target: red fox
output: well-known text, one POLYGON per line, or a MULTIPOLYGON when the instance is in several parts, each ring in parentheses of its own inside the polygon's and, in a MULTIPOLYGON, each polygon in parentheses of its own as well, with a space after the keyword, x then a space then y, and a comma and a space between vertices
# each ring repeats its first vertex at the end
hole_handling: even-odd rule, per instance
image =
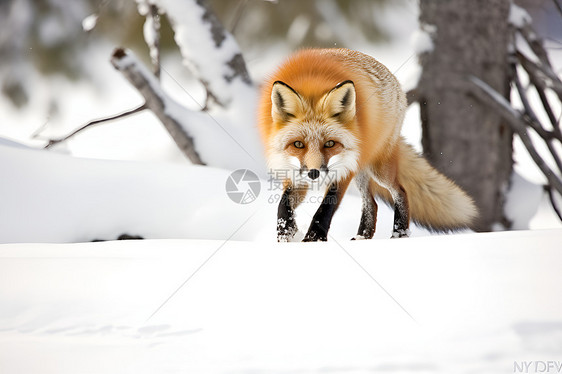
POLYGON ((356 239, 371 239, 375 231, 377 208, 374 195, 394 207, 394 223, 392 237, 408 237, 410 219, 429 230, 445 232, 469 227, 478 214, 471 198, 450 180, 437 171, 399 135, 407 105, 405 95, 394 75, 383 65, 373 58, 360 52, 344 49, 307 49, 296 53, 280 66, 263 87, 260 100, 258 126, 265 146, 268 165, 272 172, 283 180, 284 191, 278 208, 277 241, 289 241, 297 231, 294 212, 312 183, 324 184, 326 191, 323 201, 314 216, 303 241, 326 241, 333 215, 338 207, 351 180, 355 179, 363 200, 361 217, 356 239))

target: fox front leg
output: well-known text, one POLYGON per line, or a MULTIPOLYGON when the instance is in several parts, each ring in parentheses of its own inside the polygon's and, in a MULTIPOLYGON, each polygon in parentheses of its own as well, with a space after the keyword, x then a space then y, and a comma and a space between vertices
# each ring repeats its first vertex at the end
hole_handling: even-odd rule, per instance
POLYGON ((294 211, 301 201, 306 192, 296 189, 292 186, 287 186, 284 191, 278 207, 277 224, 277 238, 278 242, 288 242, 295 235, 298 230, 295 218, 294 211))
POLYGON ((349 184, 349 183, 353 176, 349 176, 346 180, 332 184, 329 188, 320 206, 314 216, 308 231, 302 242, 323 241, 327 241, 328 232, 334 214, 338 207, 349 184))

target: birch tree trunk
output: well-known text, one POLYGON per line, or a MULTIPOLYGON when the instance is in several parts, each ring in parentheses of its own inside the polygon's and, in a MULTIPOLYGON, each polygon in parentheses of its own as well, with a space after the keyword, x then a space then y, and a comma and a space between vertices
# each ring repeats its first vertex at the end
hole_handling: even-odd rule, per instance
POLYGON ((422 142, 425 155, 433 165, 460 185, 474 198, 480 211, 480 217, 474 228, 478 231, 490 231, 497 222, 505 227, 510 225, 504 215, 504 194, 507 189, 512 168, 512 132, 499 115, 470 94, 468 78, 473 75, 485 82, 506 98, 509 94, 508 47, 510 42, 508 20, 510 0, 420 0, 420 27, 422 31, 428 33, 434 47, 419 55, 422 71, 417 91, 423 130, 422 142))

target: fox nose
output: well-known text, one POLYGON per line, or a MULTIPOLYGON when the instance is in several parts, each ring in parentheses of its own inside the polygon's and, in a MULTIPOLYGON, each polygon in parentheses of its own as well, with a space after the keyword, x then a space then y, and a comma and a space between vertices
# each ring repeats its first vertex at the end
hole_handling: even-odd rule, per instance
POLYGON ((313 180, 317 179, 320 175, 320 171, 317 169, 311 169, 308 173, 309 178, 311 178, 313 180))

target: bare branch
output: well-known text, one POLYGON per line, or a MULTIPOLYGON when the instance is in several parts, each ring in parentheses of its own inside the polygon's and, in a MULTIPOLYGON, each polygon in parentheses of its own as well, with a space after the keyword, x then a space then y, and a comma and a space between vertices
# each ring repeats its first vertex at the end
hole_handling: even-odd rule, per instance
POLYGON ((81 132, 93 126, 98 125, 116 120, 121 119, 134 114, 142 111, 147 108, 145 104, 138 107, 115 115, 94 120, 91 121, 82 126, 71 133, 61 138, 57 139, 50 139, 47 145, 43 148, 47 149, 57 144, 65 141, 76 135, 81 132))
POLYGON ((560 132, 559 124, 559 120, 557 119, 546 95, 546 88, 545 84, 536 77, 529 74, 530 79, 532 84, 534 85, 542 104, 549 119, 553 128, 553 133, 552 135, 562 142, 562 135, 560 132))
POLYGON ((164 93, 154 75, 147 70, 138 60, 134 55, 128 53, 123 49, 119 48, 114 51, 111 60, 112 65, 124 75, 127 80, 142 94, 146 101, 146 107, 154 113, 166 128, 179 148, 190 161, 194 164, 205 165, 195 149, 192 137, 188 135, 177 119, 173 117, 171 108, 169 106, 176 103, 164 93))
POLYGON ((550 88, 557 94, 558 98, 562 101, 562 83, 558 76, 554 72, 550 67, 540 64, 542 65, 537 64, 530 60, 523 54, 518 52, 517 56, 523 68, 527 71, 529 75, 541 80, 545 82, 546 87, 550 88))
POLYGON ((562 214, 555 199, 554 194, 550 185, 545 185, 544 188, 546 192, 547 192, 552 206, 559 219, 562 221, 562 214))
POLYGON ((556 118, 555 114, 550 105, 545 92, 547 88, 551 89, 557 94, 560 101, 562 102, 562 81, 552 71, 550 76, 546 75, 546 73, 542 71, 540 67, 531 61, 524 55, 518 52, 517 56, 520 63, 529 76, 531 82, 536 88, 542 103, 553 128, 551 134, 562 143, 562 133, 560 127, 560 120, 556 118))
POLYGON ((548 54, 544 48, 542 41, 535 32, 532 28, 530 24, 526 24, 522 27, 517 29, 521 34, 533 52, 539 59, 544 66, 550 70, 552 70, 552 66, 548 57, 548 54))
POLYGON ((554 137, 553 133, 548 131, 544 129, 530 104, 517 73, 515 72, 513 79, 527 115, 529 117, 527 122, 531 128, 535 130, 539 134, 546 144, 557 166, 560 173, 562 173, 562 162, 556 151, 552 142, 554 137))
POLYGON ((507 100, 487 84, 478 78, 472 76, 468 79, 473 83, 471 87, 471 92, 484 103, 488 104, 491 108, 497 111, 507 122, 510 125, 514 132, 518 134, 529 154, 535 163, 543 173, 547 179, 549 183, 558 193, 562 195, 562 181, 549 167, 536 150, 527 132, 526 126, 530 126, 528 117, 523 116, 513 108, 507 100))

